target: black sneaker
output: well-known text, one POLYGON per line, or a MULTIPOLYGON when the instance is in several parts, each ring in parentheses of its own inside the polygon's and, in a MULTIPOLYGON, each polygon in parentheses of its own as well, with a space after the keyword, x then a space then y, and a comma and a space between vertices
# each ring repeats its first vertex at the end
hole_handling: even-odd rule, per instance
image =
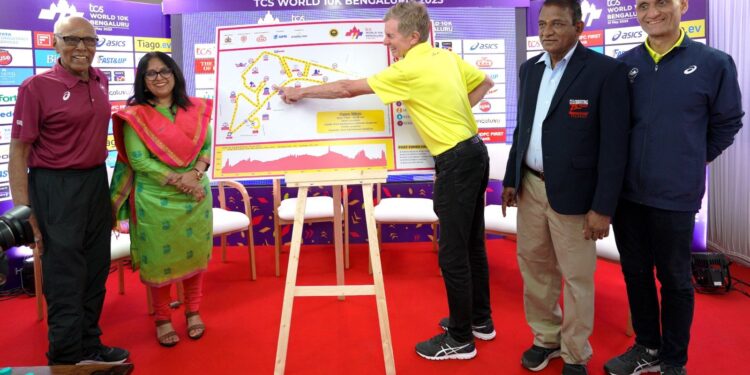
POLYGON ((672 367, 662 366, 661 372, 659 372, 663 375, 686 375, 687 373, 686 369, 683 367, 672 367))
POLYGON ((532 347, 523 353, 521 361, 522 366, 531 371, 540 371, 546 367, 550 359, 556 358, 560 357, 561 353, 560 348, 544 348, 533 344, 532 347))
MULTIPOLYGON (((493 340, 496 336, 496 332, 492 320, 488 319, 487 321, 479 325, 472 324, 472 330, 473 336, 479 339, 486 341, 493 340)), ((447 332, 450 322, 450 317, 446 317, 441 319, 439 323, 440 327, 447 332)))
POLYGON ((78 362, 77 365, 100 364, 120 364, 125 362, 129 356, 129 352, 125 349, 114 347, 109 347, 102 345, 97 352, 87 354, 82 361, 78 362))
POLYGON ((447 333, 443 333, 433 337, 426 341, 421 342, 416 345, 416 351, 421 357, 431 360, 462 359, 470 359, 476 356, 477 352, 473 340, 466 343, 460 343, 455 340, 447 333))
POLYGON ((562 374, 563 375, 588 375, 587 368, 585 365, 577 364, 571 364, 565 363, 563 367, 562 374))
POLYGON ((660 360, 658 355, 649 354, 649 349, 642 345, 636 343, 623 354, 608 361, 604 366, 605 374, 614 375, 637 375, 649 372, 656 372, 660 370, 660 360))

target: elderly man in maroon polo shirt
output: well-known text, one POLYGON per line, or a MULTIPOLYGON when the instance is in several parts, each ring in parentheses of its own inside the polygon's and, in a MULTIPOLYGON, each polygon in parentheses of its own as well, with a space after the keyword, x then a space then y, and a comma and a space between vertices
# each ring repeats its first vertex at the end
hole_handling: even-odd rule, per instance
POLYGON ((104 346, 100 340, 99 319, 105 295, 105 285, 110 265, 110 231, 112 227, 111 209, 105 161, 107 155, 106 142, 110 112, 108 96, 108 81, 101 71, 91 67, 98 40, 93 26, 84 18, 71 17, 56 22, 54 33, 54 47, 61 57, 50 71, 29 78, 20 86, 13 121, 9 168, 11 188, 14 204, 31 206, 33 213, 31 220, 36 246, 42 255, 44 284, 43 291, 47 301, 49 350, 47 354, 49 364, 123 363, 130 355, 125 349, 104 346))

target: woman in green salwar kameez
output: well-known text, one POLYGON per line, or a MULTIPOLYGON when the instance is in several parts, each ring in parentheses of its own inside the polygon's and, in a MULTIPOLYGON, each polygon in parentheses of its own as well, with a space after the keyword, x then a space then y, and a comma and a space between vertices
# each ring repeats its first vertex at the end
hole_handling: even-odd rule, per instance
POLYGON ((137 70, 134 94, 128 101, 128 107, 113 116, 113 128, 118 154, 118 159, 111 187, 117 220, 129 219, 132 261, 139 268, 141 279, 151 290, 159 343, 164 346, 173 346, 180 340, 171 323, 170 294, 171 285, 178 281, 184 282, 185 308, 189 338, 199 339, 206 329, 198 313, 202 292, 202 277, 212 250, 212 202, 209 181, 203 174, 209 166, 211 137, 210 127, 211 101, 187 97, 185 90, 185 81, 177 64, 166 54, 159 52, 147 53, 140 61, 137 70))

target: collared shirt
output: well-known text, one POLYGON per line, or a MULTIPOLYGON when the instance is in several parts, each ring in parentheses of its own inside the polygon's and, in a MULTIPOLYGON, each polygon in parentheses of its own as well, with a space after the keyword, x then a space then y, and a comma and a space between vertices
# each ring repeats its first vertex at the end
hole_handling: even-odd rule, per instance
POLYGON ((676 42, 669 50, 662 54, 659 53, 652 49, 649 43, 648 38, 645 42, 645 46, 649 54, 654 60, 658 64, 662 58, 672 51, 673 49, 682 44, 685 34, 684 30, 680 29, 680 36, 676 42))
POLYGON ((28 167, 59 169, 87 169, 103 164, 107 156, 106 144, 111 108, 108 97, 108 80, 98 69, 89 68, 89 81, 84 81, 67 71, 58 61, 50 71, 28 78, 19 88, 14 114, 11 137, 32 145, 28 161, 28 167))
POLYGON ((384 103, 403 102, 423 141, 432 155, 436 156, 450 149, 460 142, 477 134, 477 127, 467 94, 481 84, 486 75, 477 68, 466 62, 453 52, 438 48, 433 48, 430 43, 424 42, 412 47, 403 59, 367 79, 368 85, 384 103))
POLYGON ((552 62, 549 54, 546 51, 537 62, 537 64, 546 64, 540 85, 537 99, 530 141, 525 158, 525 162, 528 167, 537 171, 544 171, 542 147, 542 130, 543 122, 549 112, 551 102, 566 68, 579 42, 576 43, 556 65, 552 69, 552 62))

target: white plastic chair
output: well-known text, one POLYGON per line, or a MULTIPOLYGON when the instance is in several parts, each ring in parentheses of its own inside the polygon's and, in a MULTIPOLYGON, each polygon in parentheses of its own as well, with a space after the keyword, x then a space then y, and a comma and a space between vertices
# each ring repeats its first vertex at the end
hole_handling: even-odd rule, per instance
POLYGON ((247 247, 250 266, 250 276, 252 280, 256 280, 257 276, 256 271, 254 241, 252 223, 252 212, 251 199, 245 187, 240 182, 226 180, 218 182, 219 208, 213 208, 213 236, 221 236, 222 258, 222 262, 226 262, 226 245, 227 235, 236 232, 246 232, 247 247), (234 188, 239 192, 242 198, 244 207, 244 212, 240 212, 227 210, 226 197, 225 188, 234 188))
MULTIPOLYGON (((517 230, 517 207, 506 207, 506 217, 502 216, 502 206, 498 204, 485 205, 484 218, 485 216, 485 233, 515 237, 517 230)), ((499 181, 503 180, 505 174, 509 150, 510 152, 510 145, 502 144, 490 144, 488 149, 490 160, 490 166, 489 177, 490 181, 499 181)), ((502 194, 502 186, 496 193, 501 196, 502 194)))
POLYGON ((375 186, 377 190, 376 194, 377 204, 374 208, 373 213, 378 229, 379 242, 382 242, 382 224, 426 224, 431 226, 433 230, 432 241, 434 251, 437 251, 438 247, 437 238, 438 240, 438 218, 434 211, 432 198, 397 197, 387 198, 382 198, 382 188, 380 183, 375 186))

